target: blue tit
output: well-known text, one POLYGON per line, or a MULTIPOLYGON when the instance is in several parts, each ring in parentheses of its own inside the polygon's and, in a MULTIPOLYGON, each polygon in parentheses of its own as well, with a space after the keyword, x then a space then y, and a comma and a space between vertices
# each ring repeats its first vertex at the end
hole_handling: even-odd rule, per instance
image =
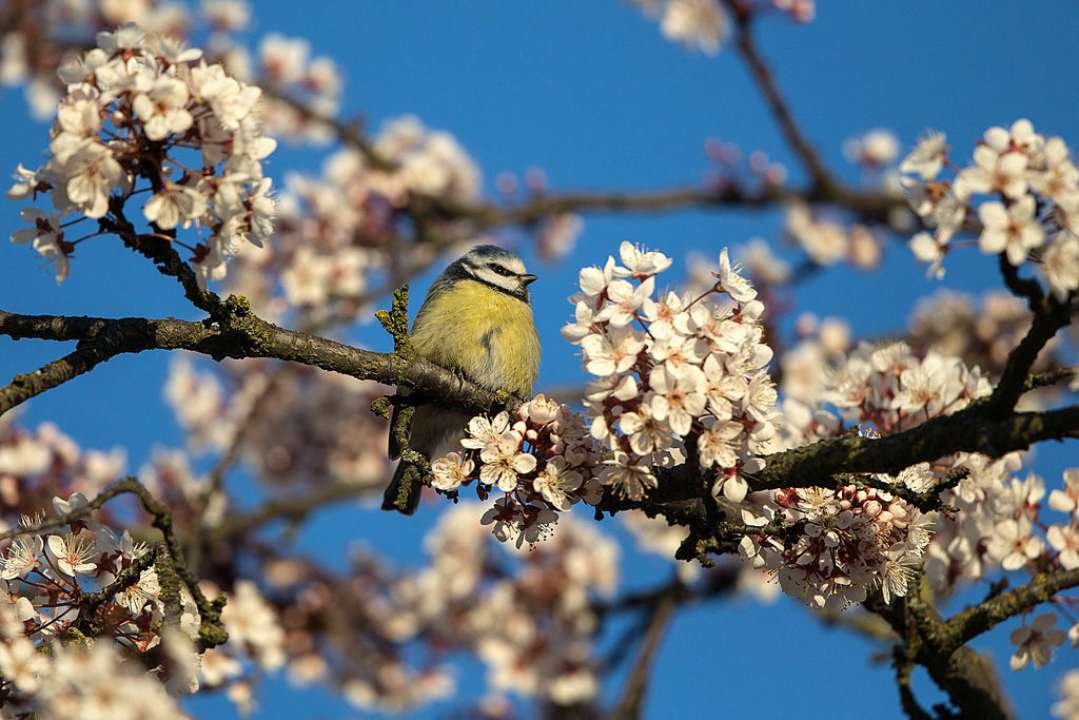
MULTIPOLYGON (((430 288, 412 327, 411 345, 418 356, 461 375, 475 384, 497 391, 504 390, 524 399, 530 396, 540 363, 540 345, 531 310, 528 287, 537 277, 528 273, 522 260, 512 253, 492 245, 480 245, 448 266, 430 288)), ((409 447, 432 459, 457 449, 472 413, 433 405, 415 407, 409 434, 409 447)), ((424 479, 418 468, 402 460, 384 496, 382 508, 412 514, 417 508, 424 479)), ((391 459, 399 457, 401 450, 391 430, 389 453, 391 459)), ((396 427, 399 410, 395 409, 391 428, 396 427)))

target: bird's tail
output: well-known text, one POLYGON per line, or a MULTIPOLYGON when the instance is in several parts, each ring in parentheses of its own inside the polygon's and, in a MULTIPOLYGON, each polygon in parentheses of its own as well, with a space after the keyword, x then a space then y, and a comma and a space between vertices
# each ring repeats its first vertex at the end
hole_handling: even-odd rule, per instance
POLYGON ((418 507, 423 488, 422 473, 418 467, 411 463, 401 460, 396 468, 393 478, 385 491, 381 508, 390 511, 395 510, 406 515, 411 515, 415 513, 418 507))

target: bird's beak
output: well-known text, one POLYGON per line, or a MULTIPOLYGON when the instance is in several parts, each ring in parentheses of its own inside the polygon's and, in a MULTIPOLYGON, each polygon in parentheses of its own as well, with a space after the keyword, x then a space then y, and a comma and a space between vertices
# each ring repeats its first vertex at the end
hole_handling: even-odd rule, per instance
POLYGON ((521 282, 526 286, 537 280, 539 278, 533 274, 522 274, 518 276, 521 282))

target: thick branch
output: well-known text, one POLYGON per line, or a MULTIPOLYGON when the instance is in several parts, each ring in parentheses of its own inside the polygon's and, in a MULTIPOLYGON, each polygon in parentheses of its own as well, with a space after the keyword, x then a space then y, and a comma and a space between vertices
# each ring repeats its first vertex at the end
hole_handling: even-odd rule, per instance
MULTIPOLYGON (((947 693, 951 702, 960 711, 960 717, 983 718, 987 720, 1007 720, 1013 716, 1009 701, 1003 693, 999 679, 990 660, 968 647, 949 648, 941 642, 946 627, 933 605, 924 575, 919 580, 916 591, 896 600, 890 606, 883 603, 878 596, 867 602, 867 607, 882 616, 892 627, 902 640, 897 652, 897 660, 903 665, 914 663, 924 666, 935 683, 947 693)), ((907 704, 914 700, 912 695, 902 698, 908 710, 915 707, 907 704)), ((904 695, 902 684, 899 691, 904 695)))
MULTIPOLYGON (((418 396, 484 411, 506 401, 505 395, 472 384, 444 368, 416 359, 405 359, 394 353, 380 353, 352 347, 330 339, 289 330, 265 321, 251 313, 243 299, 230 298, 222 305, 217 323, 211 325, 172 319, 153 320, 130 318, 117 320, 42 316, 24 316, 0 311, 0 334, 18 338, 72 339, 81 338, 102 343, 98 362, 116 355, 152 349, 185 349, 209 355, 215 359, 259 357, 291 361, 393 386, 407 385, 418 396)), ((60 366, 29 386, 34 392, 23 391, 24 383, 0 389, 0 415, 26 399, 77 376, 60 366)))
POLYGON ((911 429, 881 438, 866 438, 853 433, 766 456, 766 468, 748 482, 752 490, 759 490, 832 484, 827 479, 839 473, 896 473, 915 464, 932 461, 957 452, 976 452, 995 458, 1042 441, 1079 437, 1079 405, 1043 412, 1013 413, 1002 419, 990 418, 983 404, 977 404, 952 415, 935 418, 911 429))
MULTIPOLYGON (((359 349, 328 339, 284 329, 252 315, 242 300, 231 298, 224 305, 222 320, 215 326, 177 320, 70 318, 0 313, 0 333, 15 337, 106 340, 107 353, 137 352, 151 348, 188 349, 218 358, 268 357, 301 363, 393 386, 406 385, 416 393, 434 400, 484 410, 507 402, 505 395, 481 388, 440 367, 418 360, 359 349)), ((983 402, 951 415, 934 419, 906 431, 874 440, 850 434, 767 456, 765 469, 749 480, 752 490, 834 484, 836 475, 844 473, 896 473, 909 466, 966 450, 996 457, 1041 441, 1079 436, 1079 406, 1037 413, 1014 413, 999 419, 990 417, 983 402)), ((651 502, 687 500, 698 496, 699 484, 676 468, 669 472, 651 502)), ((7 401, 0 403, 0 414, 26 398, 9 388, 0 391, 0 399, 9 393, 7 401)), ((70 378, 59 372, 50 387, 70 378)))

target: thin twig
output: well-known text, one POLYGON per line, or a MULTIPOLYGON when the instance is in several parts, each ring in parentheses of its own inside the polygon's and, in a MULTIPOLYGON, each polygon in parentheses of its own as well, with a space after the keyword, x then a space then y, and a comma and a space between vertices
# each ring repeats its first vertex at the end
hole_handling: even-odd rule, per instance
POLYGON ((740 0, 724 0, 725 5, 735 21, 735 44, 739 53, 746 62, 759 89, 764 96, 771 112, 788 143, 805 166, 816 187, 833 188, 839 185, 825 166, 816 150, 803 133, 794 116, 771 71, 756 47, 751 28, 755 10, 740 0))
POLYGON ((641 716, 652 668, 662 640, 677 605, 676 599, 671 596, 664 596, 653 610, 639 655, 625 683, 619 703, 611 715, 612 720, 635 720, 641 716))

